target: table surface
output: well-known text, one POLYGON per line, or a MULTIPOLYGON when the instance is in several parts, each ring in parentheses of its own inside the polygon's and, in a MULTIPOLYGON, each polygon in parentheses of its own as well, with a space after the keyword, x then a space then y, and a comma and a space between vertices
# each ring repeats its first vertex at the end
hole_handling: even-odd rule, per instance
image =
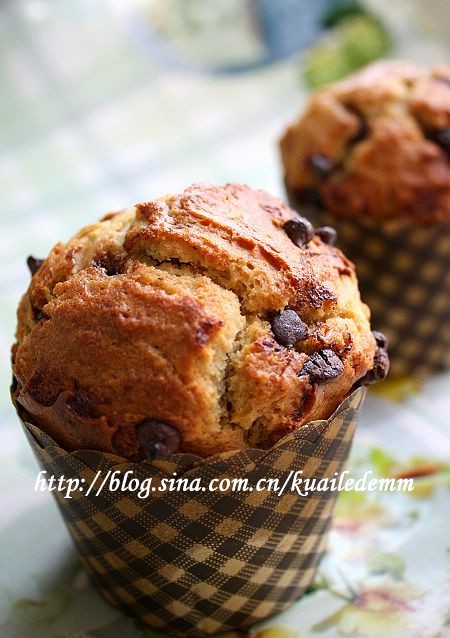
MULTIPOLYGON (((1 369, 0 524, 0 636, 7 638, 134 638, 157 635, 149 630, 141 630, 99 598, 81 567, 50 494, 33 491, 38 470, 9 402, 9 350, 13 339, 16 304, 28 281, 25 256, 45 256, 52 245, 104 213, 168 192, 175 192, 193 181, 240 181, 283 196, 276 142, 285 123, 297 113, 305 99, 298 58, 249 74, 219 77, 162 70, 133 31, 129 15, 119 10, 119 3, 98 0, 88 3, 50 2, 21 0, 3 4, 0 13, 0 149, 0 190, 2 194, 0 246, 0 346, 4 364, 1 369)), ((357 474, 369 469, 381 475, 399 468, 414 474, 426 470, 413 493, 344 493, 340 497, 326 556, 321 565, 314 591, 254 633, 267 638, 304 636, 423 637, 450 636, 450 375, 442 375, 430 380, 399 403, 375 392, 368 396, 352 454, 351 469, 357 474)), ((395 36, 397 55, 423 62, 449 62, 450 56, 436 22, 416 8, 414 2, 376 0, 395 36)))

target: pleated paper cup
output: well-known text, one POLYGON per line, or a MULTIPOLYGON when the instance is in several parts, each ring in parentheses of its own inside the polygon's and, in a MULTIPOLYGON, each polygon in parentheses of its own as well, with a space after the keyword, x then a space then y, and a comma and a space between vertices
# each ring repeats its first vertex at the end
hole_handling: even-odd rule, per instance
MULTIPOLYGON (((308 211, 307 216, 316 227, 326 225, 334 226, 338 232, 337 245, 355 264, 362 298, 371 309, 371 323, 373 328, 382 332, 389 338, 390 378, 413 375, 424 376, 450 368, 450 221, 428 226, 421 226, 399 221, 381 221, 334 217, 323 211, 308 211)), ((294 194, 290 193, 289 198, 292 207, 300 212, 305 211, 305 206, 298 202, 294 194)))
POLYGON ((63 492, 52 492, 86 569, 104 600, 142 622, 174 636, 194 637, 245 628, 285 609, 301 596, 310 585, 323 552, 338 491, 315 491, 303 496, 291 489, 293 473, 303 471, 303 478, 334 478, 342 472, 349 453, 358 414, 365 392, 361 387, 351 394, 328 420, 315 421, 289 434, 269 450, 249 449, 202 459, 188 454, 176 454, 163 460, 135 463, 97 451, 65 451, 21 413, 21 418, 27 437, 41 467, 50 476, 85 479, 81 487, 66 499, 63 492), (260 479, 278 479, 280 488, 286 483, 284 491, 265 490, 191 491, 153 491, 146 499, 131 491, 98 489, 106 475, 118 471, 121 475, 130 470, 141 483, 149 477, 156 488, 169 478, 200 479, 202 486, 208 486, 212 479, 235 478, 248 479, 248 485, 255 487, 260 479))

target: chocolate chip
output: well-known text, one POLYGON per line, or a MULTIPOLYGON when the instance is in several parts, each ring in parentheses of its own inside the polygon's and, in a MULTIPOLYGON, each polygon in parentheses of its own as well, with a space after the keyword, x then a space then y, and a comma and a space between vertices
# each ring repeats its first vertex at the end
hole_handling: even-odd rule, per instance
POLYGON ((137 437, 140 444, 145 450, 149 460, 160 459, 176 452, 180 443, 180 435, 178 431, 175 427, 153 419, 146 419, 137 426, 137 437))
POLYGON ((336 378, 341 375, 344 369, 342 362, 333 350, 327 348, 312 354, 301 370, 300 374, 308 374, 312 383, 323 383, 336 378))
POLYGON ((314 229, 311 223, 307 219, 298 217, 298 219, 292 219, 285 222, 283 228, 288 236, 295 245, 304 249, 314 236, 314 229))
POLYGON ((320 153, 316 153, 309 158, 309 162, 312 169, 315 175, 319 179, 324 179, 333 172, 334 168, 334 164, 329 158, 324 155, 320 153))
POLYGON ((98 268, 102 268, 108 276, 113 276, 118 275, 123 273, 124 261, 123 257, 118 255, 114 255, 107 253, 103 253, 92 260, 92 265, 98 268))
POLYGON ((329 226, 324 226, 316 229, 314 234, 318 235, 323 242, 329 245, 334 245, 336 241, 337 237, 337 231, 333 227, 329 226))
POLYGON ((33 315, 34 320, 37 321, 45 320, 50 319, 50 316, 41 309, 33 305, 31 305, 31 307, 33 315))
POLYGON ((359 387, 363 385, 369 385, 385 379, 388 373, 390 364, 387 352, 383 348, 378 348, 375 354, 372 369, 368 371, 364 377, 357 382, 356 386, 359 387))
POLYGON ((364 115, 361 111, 351 104, 347 104, 346 107, 349 111, 359 119, 359 125, 357 130, 353 136, 349 141, 348 144, 353 145, 358 143, 362 141, 368 137, 370 130, 366 119, 364 115))
POLYGON ((385 350, 387 349, 389 345, 389 341, 387 337, 382 333, 378 331, 373 331, 372 333, 374 337, 378 347, 385 350))
POLYGON ((369 136, 369 127, 366 120, 363 116, 359 115, 360 119, 359 127, 357 131, 350 141, 352 144, 356 144, 362 141, 369 136))
POLYGON ((50 319, 50 316, 42 310, 40 310, 36 315, 36 321, 46 320, 50 319))
POLYGON ((27 261, 26 262, 32 276, 33 276, 42 265, 44 261, 45 260, 36 258, 30 255, 27 259, 27 261))
POLYGON ((360 379, 356 382, 355 387, 359 387, 372 384, 382 380, 387 376, 390 364, 388 355, 386 351, 389 345, 389 340, 384 334, 378 331, 373 331, 373 335, 375 339, 377 346, 373 362, 373 367, 367 372, 365 376, 360 379))
POLYGON ((449 127, 440 129, 434 131, 430 133, 429 137, 433 141, 443 149, 446 153, 450 155, 450 129, 449 127))
POLYGON ((284 346, 293 346, 298 341, 306 338, 308 333, 308 326, 300 319, 295 311, 291 309, 287 309, 275 315, 271 322, 272 331, 277 342, 284 346))

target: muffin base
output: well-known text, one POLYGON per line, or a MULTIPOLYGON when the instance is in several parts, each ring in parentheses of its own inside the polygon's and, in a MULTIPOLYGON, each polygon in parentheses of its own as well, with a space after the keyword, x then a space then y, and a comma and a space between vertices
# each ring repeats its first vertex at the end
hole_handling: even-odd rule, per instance
POLYGON ((350 449, 359 410, 365 394, 363 387, 351 394, 328 420, 315 421, 289 434, 269 450, 247 449, 203 459, 182 453, 151 462, 131 463, 118 457, 96 451, 67 452, 20 414, 27 437, 41 468, 51 475, 86 479, 81 488, 68 499, 57 490, 53 494, 83 563, 97 588, 106 601, 142 622, 175 636, 198 636, 245 628, 289 607, 310 585, 323 552, 338 491, 315 491, 304 497, 288 488, 280 495, 274 491, 155 491, 146 498, 139 498, 136 492, 102 490, 98 496, 85 496, 98 473, 133 471, 133 477, 141 482, 151 476, 153 485, 174 475, 191 479, 200 478, 203 486, 214 478, 248 478, 250 486, 262 478, 278 478, 281 486, 287 481, 292 471, 302 471, 305 478, 335 478, 344 468, 350 449))

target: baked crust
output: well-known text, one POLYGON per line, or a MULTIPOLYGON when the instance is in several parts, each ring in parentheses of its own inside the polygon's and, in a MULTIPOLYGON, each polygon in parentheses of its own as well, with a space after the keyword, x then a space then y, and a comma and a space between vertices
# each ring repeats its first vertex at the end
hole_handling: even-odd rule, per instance
POLYGON ((301 117, 286 130, 280 142, 281 154, 288 192, 305 204, 313 192, 326 210, 337 216, 363 216, 378 219, 394 218, 424 224, 439 222, 450 218, 450 70, 441 66, 428 68, 401 61, 383 61, 371 65, 344 80, 314 93, 301 117))
POLYGON ((245 447, 267 447, 293 429, 313 419, 328 417, 360 378, 372 367, 375 349, 367 307, 361 303, 353 267, 340 251, 315 236, 305 249, 295 246, 283 229, 283 224, 297 215, 283 203, 264 192, 237 185, 216 186, 193 185, 179 195, 164 197, 112 215, 80 231, 66 245, 57 244, 34 276, 18 310, 17 342, 13 349, 13 368, 17 383, 15 398, 31 419, 67 449, 93 448, 138 460, 146 456, 137 436, 138 425, 150 418, 176 428, 181 436, 180 450, 204 456, 245 447), (293 308, 308 328, 308 336, 291 347, 279 345, 269 323, 275 312, 293 308), (326 383, 316 383, 301 371, 311 354, 330 347, 342 361, 342 374, 326 383))

